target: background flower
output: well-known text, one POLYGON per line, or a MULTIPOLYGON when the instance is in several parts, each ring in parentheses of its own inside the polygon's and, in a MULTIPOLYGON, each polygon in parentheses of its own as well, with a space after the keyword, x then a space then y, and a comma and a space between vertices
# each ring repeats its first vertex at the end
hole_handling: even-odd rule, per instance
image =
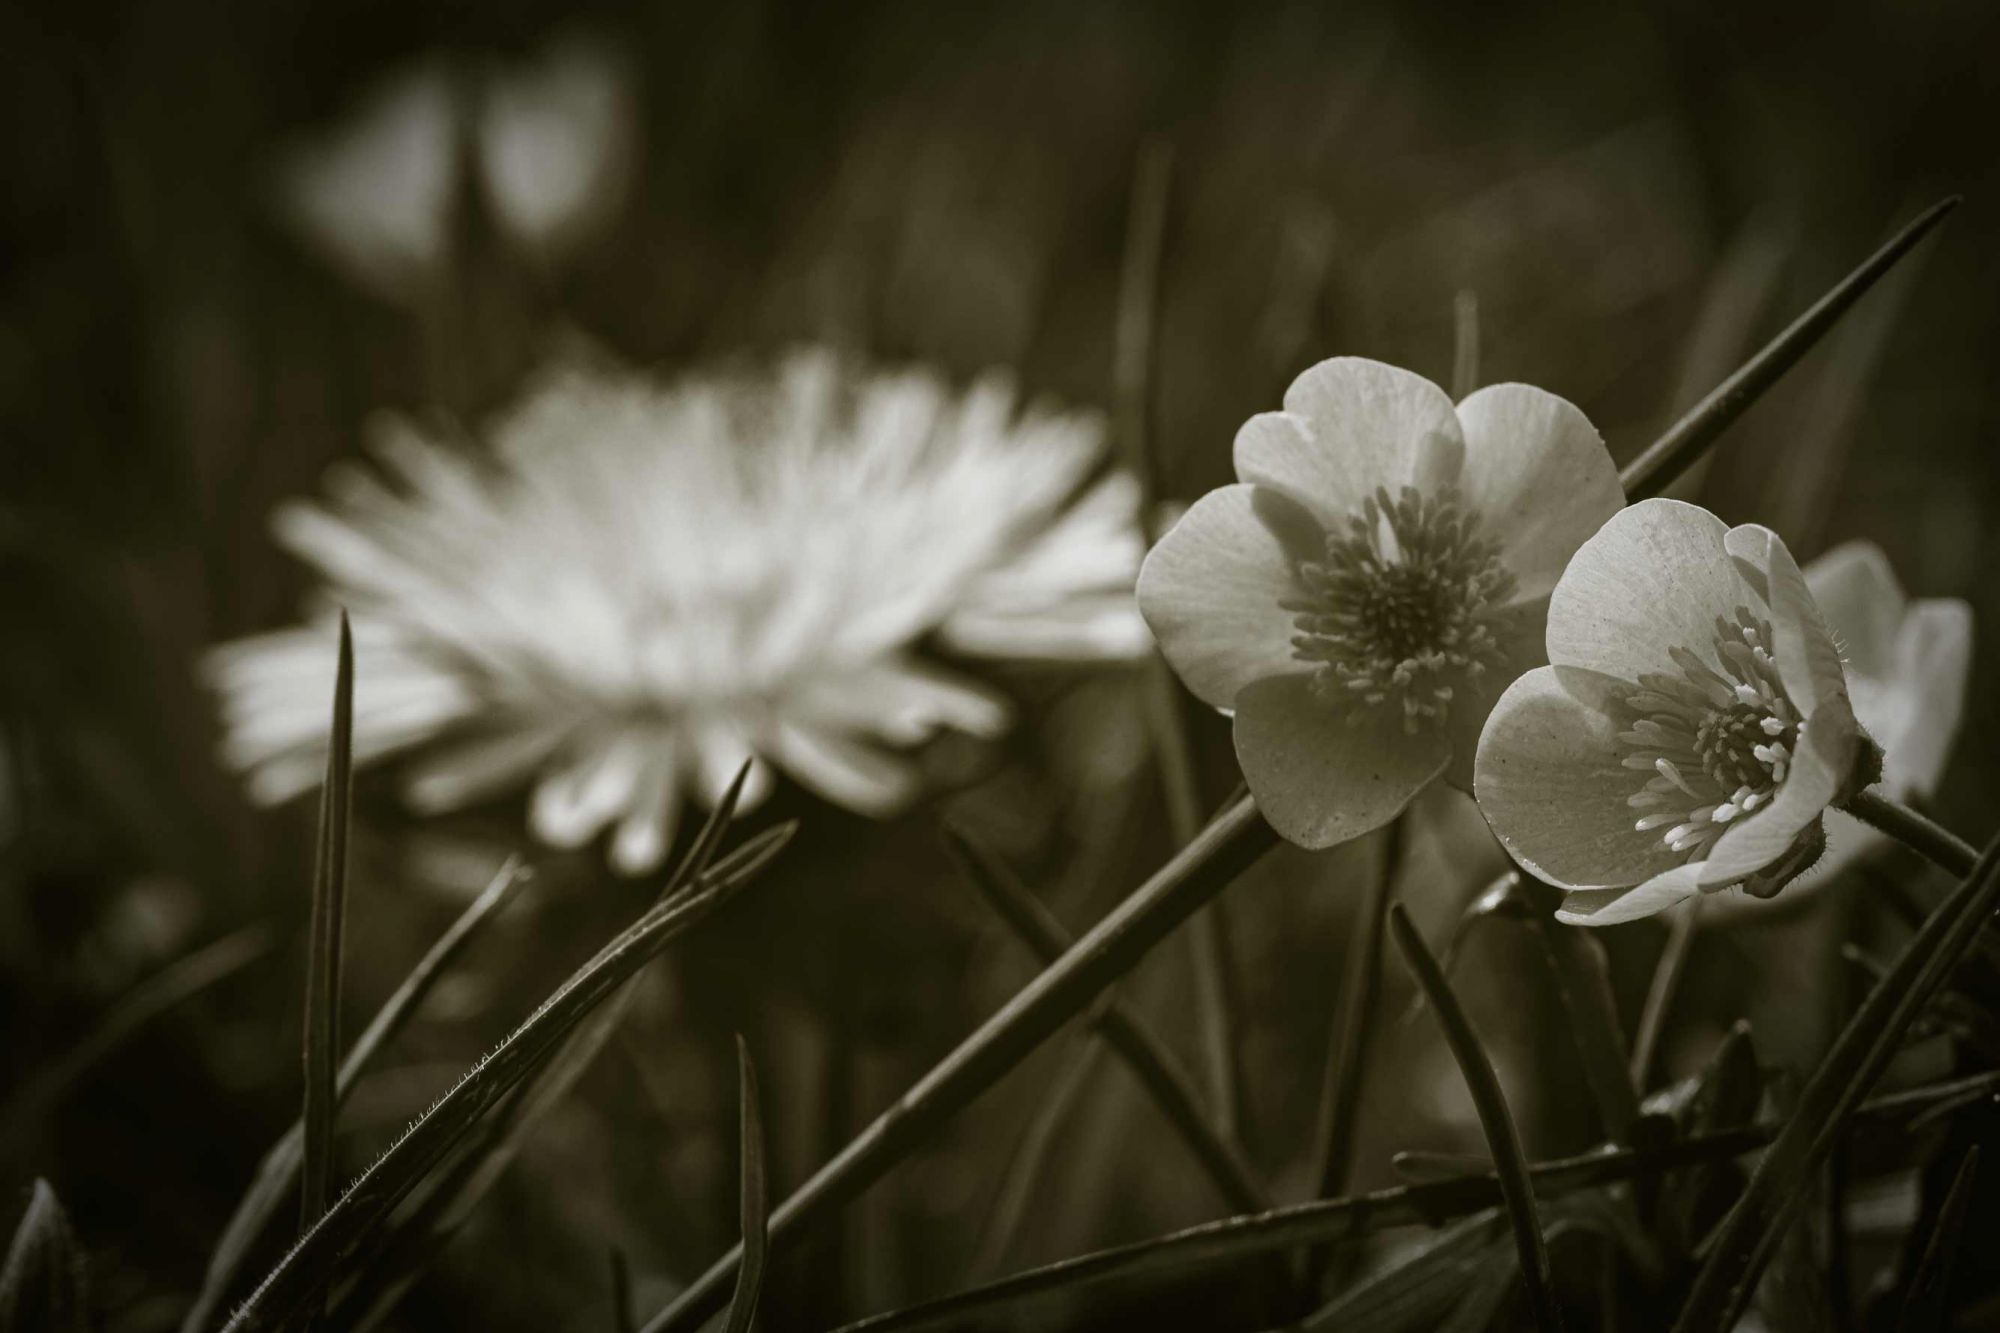
POLYGON ((1536 874, 1572 891, 1562 916, 1601 925, 1649 914, 1687 897, 1741 885, 1761 895, 1774 892, 1821 851, 1820 815, 1852 780, 1860 740, 1834 642, 1797 566, 1775 534, 1754 524, 1728 529, 1710 513, 1679 501, 1651 500, 1621 512, 1578 550, 1551 598, 1546 639, 1550 664, 1517 679, 1495 707, 1479 744, 1475 789, 1482 811, 1511 854, 1536 874))
MULTIPOLYGON (((349 608, 357 636, 356 751, 364 762, 426 745, 404 773, 408 799, 426 811, 460 807, 534 778, 529 818, 539 838, 573 847, 613 824, 612 860, 627 872, 651 868, 670 845, 684 790, 712 804, 743 759, 759 755, 831 800, 871 815, 895 810, 916 792, 917 771, 895 752, 947 727, 983 736, 1001 727, 1006 709, 988 689, 917 656, 920 638, 953 627, 958 647, 1071 658, 1128 656, 1140 649, 1131 599, 1113 596, 1120 570, 1129 589, 1138 538, 1110 531, 1132 517, 1129 487, 1115 475, 1085 489, 1102 451, 1096 417, 1019 409, 1006 382, 990 377, 961 394, 927 372, 860 374, 823 351, 792 355, 772 375, 711 375, 661 387, 636 376, 557 372, 495 425, 488 455, 441 443, 398 421, 383 425, 375 450, 384 471, 349 466, 330 477, 328 503, 291 503, 275 516, 279 539, 327 576, 322 602, 349 608)), ((317 625, 257 636, 215 650, 208 669, 222 693, 228 761, 249 771, 254 796, 277 801, 314 785, 322 759, 331 663, 324 615, 317 625)), ((754 804, 769 782, 760 765, 746 798, 754 804)))
POLYGON ((1284 410, 1253 417, 1235 437, 1238 483, 1203 496, 1148 556, 1140 578, 1139 602, 1169 661, 1198 698, 1233 714, 1237 758, 1264 814, 1285 837, 1307 847, 1325 847, 1384 825, 1439 773, 1469 788, 1472 755, 1488 706, 1508 681, 1539 660, 1547 597, 1572 550, 1624 501, 1615 470, 1596 431, 1576 407, 1539 389, 1514 383, 1481 389, 1456 407, 1441 389, 1410 372, 1360 358, 1336 358, 1300 374, 1286 394, 1284 410))

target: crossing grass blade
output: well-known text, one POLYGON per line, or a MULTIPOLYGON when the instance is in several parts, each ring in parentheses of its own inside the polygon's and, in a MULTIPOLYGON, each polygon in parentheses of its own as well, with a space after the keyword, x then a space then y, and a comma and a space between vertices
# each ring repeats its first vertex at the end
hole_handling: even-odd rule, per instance
POLYGON ((0 1329, 39 1333, 86 1333, 92 1326, 83 1256, 66 1213, 46 1180, 36 1179, 24 1214, 13 1235, 0 1268, 0 1329))
MULTIPOLYGON (((1092 1011, 1091 1024, 1141 1084, 1206 1172, 1226 1202, 1238 1209, 1261 1211, 1272 1207, 1272 1200, 1260 1181, 1245 1149, 1229 1130, 1207 1112, 1177 1058, 1128 1004, 1115 997, 1092 1011)), ((1001 859, 959 827, 946 826, 947 845, 973 888, 1044 966, 1055 963, 1074 943, 1067 931, 1001 859)))
POLYGON ((793 824, 768 831, 713 868, 688 892, 651 908, 567 980, 523 1023, 424 1114, 341 1197, 264 1280, 226 1326, 233 1333, 276 1328, 324 1291, 340 1269, 342 1256, 426 1176, 477 1121, 559 1049, 563 1038, 670 942, 703 921, 768 864, 795 832, 793 824))
POLYGON ((1897 1333, 1942 1333, 1949 1326, 1949 1300, 1952 1275, 1963 1237, 1964 1227, 1981 1154, 1977 1144, 1967 1152, 1953 1180, 1911 1280, 1897 1325, 1897 1333))
MULTIPOLYGON (((915 1306, 871 1316, 844 1326, 836 1333, 889 1333, 915 1329, 985 1327, 978 1317, 1038 1298, 1063 1296, 1090 1284, 1162 1273, 1177 1281, 1187 1270, 1320 1243, 1358 1240, 1389 1228, 1416 1225, 1439 1226, 1500 1205, 1501 1193, 1498 1178, 1490 1172, 1430 1183, 1401 1186, 1214 1221, 1160 1236, 1066 1259, 915 1306)), ((1549 1201, 1626 1181, 1649 1180, 1745 1155, 1770 1143, 1781 1127, 1766 1125, 1688 1136, 1656 1147, 1604 1149, 1535 1164, 1528 1169, 1538 1197, 1549 1201)), ((2000 1091, 2000 1074, 1984 1074, 1886 1095, 1859 1108, 1855 1120, 1879 1126, 1912 1125, 1945 1105, 1963 1110, 2000 1091)))
POLYGON ((1621 476, 1629 499, 1634 501, 1660 495, 1689 466, 1774 383, 1820 341, 1844 314, 1962 201, 1952 196, 1926 210, 1874 253, 1622 469, 1621 476))
MULTIPOLYGON (((379 1053, 403 1030, 444 972, 480 929, 509 899, 525 877, 519 860, 510 857, 479 895, 442 934, 379 1009, 342 1062, 333 1092, 338 1107, 379 1053)), ((303 1124, 295 1120, 259 1163, 256 1173, 212 1252, 200 1291, 181 1321, 181 1333, 198 1333, 209 1326, 225 1303, 255 1246, 287 1197, 297 1187, 303 1155, 303 1124)))
POLYGON ((1677 1333, 1691 1333, 1732 1326, 1753 1293, 1759 1273, 1803 1192, 1805 1182, 1826 1160, 1854 1108, 1897 1051, 1908 1029, 1965 955, 2000 901, 2000 838, 1982 852, 1971 872, 1908 943, 1887 976, 1875 987, 1838 1038, 1801 1095, 1798 1111, 1787 1123, 1718 1230, 1675 1326, 1677 1333))
POLYGON ((1492 1064, 1443 973, 1401 903, 1390 907, 1390 931, 1433 1011, 1464 1077, 1496 1165, 1497 1177, 1516 1242, 1522 1278, 1536 1326, 1544 1333, 1554 1333, 1561 1328, 1560 1310, 1553 1292, 1552 1273, 1521 1141, 1492 1064))
POLYGON ((746 1043, 738 1036, 741 1170, 740 1175, 739 1210, 744 1260, 740 1267, 723 1333, 750 1333, 762 1292, 768 1243, 768 1198, 761 1108, 756 1071, 746 1043))

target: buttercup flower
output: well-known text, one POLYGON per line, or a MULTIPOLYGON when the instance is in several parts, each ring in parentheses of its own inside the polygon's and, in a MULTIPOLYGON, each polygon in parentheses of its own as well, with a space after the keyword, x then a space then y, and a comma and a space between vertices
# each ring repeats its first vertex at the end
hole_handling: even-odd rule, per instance
POLYGON ((1822 813, 1871 780, 1873 746, 1858 729, 1837 647, 1799 569, 1777 535, 1756 524, 1730 528, 1700 507, 1653 499, 1619 513, 1577 551, 1550 599, 1546 665, 1514 681, 1492 711, 1476 755, 1476 796, 1493 830, 1525 868, 1570 891, 1561 917, 1575 923, 1603 924, 1648 915, 1692 895, 1734 888, 1767 897, 1819 857, 1824 845, 1822 813))
MULTIPOLYGON (((540 839, 567 848, 615 824, 612 861, 630 873, 656 866, 668 848, 686 790, 712 804, 744 758, 759 755, 831 800, 866 814, 888 813, 916 793, 917 769, 900 751, 946 728, 987 736, 1005 723, 1003 703, 980 684, 919 657, 920 641, 943 629, 959 648, 1082 659, 1130 657, 1144 642, 1129 593, 1139 552, 1130 484, 1116 475, 1088 485, 1104 451, 1096 417, 1017 409, 1011 388, 991 378, 960 394, 926 372, 861 375, 824 352, 800 352, 769 375, 718 375, 661 387, 634 376, 565 372, 540 385, 493 429, 490 453, 461 449, 392 423, 377 442, 383 469, 346 468, 330 479, 328 502, 291 504, 275 516, 279 540, 325 574, 324 602, 351 610, 357 646, 355 745, 361 762, 414 751, 404 771, 408 800, 424 811, 460 807, 533 779, 529 821, 540 839)), ((334 660, 327 612, 317 622, 217 648, 208 665, 223 700, 226 760, 249 771, 252 795, 276 802, 317 783, 334 660)), ((770 778, 760 763, 745 799, 758 800, 770 778)))
POLYGON ((1233 715, 1236 755, 1261 811, 1281 835, 1305 847, 1325 847, 1384 825, 1440 773, 1469 790, 1475 744, 1493 698, 1520 672, 1540 662, 1547 599, 1572 551, 1624 502, 1615 470, 1596 430, 1576 407, 1542 390, 1514 383, 1481 389, 1459 404, 1418 375, 1372 361, 1337 357, 1305 371, 1286 393, 1284 410, 1255 416, 1238 432, 1233 453, 1239 482, 1203 496, 1148 555, 1139 582, 1140 605, 1170 663, 1198 698, 1233 715))

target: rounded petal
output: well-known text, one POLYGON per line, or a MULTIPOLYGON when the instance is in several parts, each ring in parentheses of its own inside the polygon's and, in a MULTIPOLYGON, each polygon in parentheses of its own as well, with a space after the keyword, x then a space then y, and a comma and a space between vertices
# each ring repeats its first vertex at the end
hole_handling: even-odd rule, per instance
POLYGON ((615 871, 633 877, 649 873, 660 865, 673 841, 680 814, 681 800, 679 785, 680 765, 676 748, 671 742, 660 744, 647 757, 646 766, 611 840, 610 861, 615 871))
POLYGON ((1760 525, 1743 525, 1729 530, 1724 542, 1733 559, 1762 569, 1774 640, 1771 649, 1782 684, 1802 713, 1813 713, 1823 701, 1847 695, 1845 674, 1838 648, 1794 558, 1776 533, 1760 525))
POLYGON ((1786 778, 1769 805, 1729 827, 1699 864, 1699 882, 1704 889, 1720 888, 1740 882, 1786 856, 1801 833, 1818 820, 1851 775, 1859 731, 1843 695, 1823 703, 1802 725, 1786 778))
POLYGON ((1401 711, 1389 707, 1345 709, 1314 694, 1309 676, 1296 674, 1255 681, 1238 695, 1234 732, 1235 748, 1244 776, 1265 818, 1285 839, 1305 848, 1324 849, 1390 823, 1445 766, 1449 742, 1440 730, 1428 727, 1412 735, 1403 731, 1401 711))
POLYGON ((1895 666, 1889 688, 1901 703, 1901 725, 1874 734, 1885 749, 1885 781, 1899 796, 1930 794, 1941 778, 1961 718, 1971 662, 1973 635, 1972 610, 1967 603, 1954 599, 1928 599, 1917 602, 1909 611, 1895 645, 1895 666))
POLYGON ((1725 548, 1726 526, 1712 514, 1696 506, 1669 499, 1651 499, 1618 511, 1577 550, 1551 596, 1546 643, 1550 662, 1559 667, 1578 667, 1633 681, 1642 673, 1672 669, 1670 649, 1685 646, 1712 660, 1716 616, 1729 614, 1750 597, 1725 548))
POLYGON ((1849 541, 1822 554, 1804 568, 1804 578, 1813 598, 1841 645, 1851 671, 1862 676, 1886 677, 1894 665, 1897 640, 1906 609, 1906 598, 1884 553, 1871 542, 1849 541))
POLYGON ((1557 919, 1567 924, 1592 927, 1623 923, 1659 913, 1701 892, 1697 882, 1696 865, 1683 865, 1656 875, 1633 887, 1579 890, 1568 894, 1556 914, 1557 919))
POLYGON ((917 773, 909 763, 828 729, 781 724, 773 735, 773 756, 799 781, 833 803, 861 814, 878 817, 893 813, 907 803, 917 787, 917 773))
POLYGON ((419 813, 432 814, 460 809, 508 789, 538 767, 567 737, 571 724, 561 719, 537 723, 526 723, 500 732, 460 742, 427 754, 413 763, 402 779, 405 798, 419 813))
POLYGON ((600 734, 594 738, 580 737, 573 745, 570 763, 541 779, 530 800, 530 823, 537 836, 552 846, 568 849, 583 845, 627 806, 640 776, 646 753, 631 734, 623 734, 607 738, 600 734))
POLYGON ((1507 687, 1528 671, 1546 665, 1545 636, 1548 601, 1544 598, 1529 603, 1512 605, 1488 619, 1502 653, 1500 662, 1483 673, 1475 682, 1461 687, 1452 704, 1446 728, 1454 749, 1445 776, 1450 784, 1470 794, 1475 786, 1475 758, 1487 718, 1507 687))
POLYGON ((1626 503, 1617 470, 1600 435, 1582 411, 1560 397, 1524 383, 1485 387, 1467 397, 1457 409, 1466 445, 1459 489, 1482 520, 1483 534, 1501 542, 1501 558, 1519 582, 1518 600, 1539 600, 1554 588, 1573 553, 1626 503))
POLYGON ((1283 495, 1240 483, 1204 495, 1155 546, 1141 569, 1137 589, 1140 607, 1170 664, 1195 695, 1216 708, 1229 709, 1244 686, 1267 677, 1306 669, 1292 654, 1293 615, 1279 604, 1306 595, 1296 573, 1300 561, 1320 558, 1323 535, 1311 516, 1283 495))
POLYGON ((1632 771, 1623 767, 1613 703, 1629 687, 1615 679, 1574 668, 1555 666, 1530 671, 1511 684, 1493 709, 1480 740, 1475 761, 1475 796, 1490 826, 1513 857, 1540 878, 1569 889, 1635 885, 1674 868, 1680 862, 1657 837, 1635 830, 1639 814, 1626 801, 1641 785, 1632 771))
POLYGON ((1363 358, 1342 357, 1323 361, 1300 374, 1285 393, 1284 412, 1254 416, 1237 434, 1233 453, 1238 478, 1285 493, 1317 517, 1324 528, 1343 523, 1379 485, 1395 490, 1418 479, 1420 466, 1455 475, 1464 440, 1450 398, 1440 387, 1411 372, 1363 358))

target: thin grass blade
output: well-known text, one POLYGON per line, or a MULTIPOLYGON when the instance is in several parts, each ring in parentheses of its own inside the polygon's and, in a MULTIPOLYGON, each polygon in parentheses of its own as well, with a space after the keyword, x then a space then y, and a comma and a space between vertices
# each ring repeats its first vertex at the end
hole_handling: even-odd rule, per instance
POLYGON ((1593 932, 1539 916, 1532 919, 1532 928, 1538 937, 1607 1138, 1616 1143, 1628 1143, 1641 1110, 1630 1072, 1631 1060, 1620 1028, 1606 954, 1601 939, 1593 932))
POLYGON ((1654 969, 1642 1007, 1633 1043, 1630 1065, 1632 1081, 1642 1091, 1646 1088, 1665 1028, 1698 931, 1704 899, 1697 896, 1688 900, 1670 915, 1668 935, 1654 969))
POLYGON ((305 1086, 301 1119, 303 1130, 300 1214, 301 1235, 325 1213, 332 1184, 336 1078, 340 1047, 339 1018, 352 799, 354 660, 351 626, 344 610, 340 617, 337 669, 328 759, 320 807, 319 842, 312 891, 306 979, 303 1057, 305 1086))
POLYGON ((613 1333, 634 1333, 635 1322, 629 1266, 623 1250, 613 1245, 608 1254, 608 1296, 611 1307, 611 1322, 613 1333))
MULTIPOLYGON (((771 1242, 774 1250, 815 1217, 834 1210, 860 1194, 944 1120, 982 1094, 1050 1036, 1093 1004, 1096 998, 1201 906, 1213 898, 1279 840, 1248 798, 1235 801, 1194 840, 977 1030, 771 1213, 771 1242)), ((722 1308, 741 1260, 740 1246, 713 1265, 644 1327, 644 1333, 695 1330, 722 1308)))
MULTIPOLYGON (((1258 1212, 1274 1205, 1244 1149, 1231 1132, 1208 1113, 1176 1057, 1128 1004, 1115 997, 1092 1010, 1091 1022, 1148 1093, 1231 1207, 1258 1212)), ((1055 963, 1075 943, 1067 931, 1001 859, 956 826, 946 826, 947 844, 974 889, 1044 966, 1055 963)))
POLYGON ((743 1256, 723 1333, 750 1333, 762 1292, 768 1243, 768 1193, 764 1155, 764 1136, 756 1071, 746 1045, 739 1034, 737 1041, 739 1059, 740 1151, 741 1160, 739 1206, 743 1256))
POLYGON ((1522 1145, 1496 1074, 1474 1030, 1438 964, 1400 903, 1390 907, 1390 932, 1426 996, 1464 1077, 1495 1161, 1498 1179, 1519 1254, 1522 1278, 1536 1326, 1545 1333, 1554 1333, 1561 1328, 1560 1311, 1554 1295, 1552 1274, 1522 1145))
POLYGON ((1949 1325, 1949 1300, 1952 1276, 1963 1238, 1966 1217, 1979 1164, 1980 1150, 1976 1144, 1968 1151, 1953 1180, 1911 1280, 1897 1326, 1897 1333, 1943 1333, 1949 1325))
POLYGON ((1802 1192, 1804 1181, 1824 1163, 1850 1113, 1894 1055, 1911 1024, 1966 953, 2000 901, 2000 842, 1997 838, 1980 856, 1971 873, 1908 943, 1887 977, 1872 991, 1838 1038, 1801 1095, 1799 1110, 1773 1144, 1720 1228, 1674 1328, 1682 1333, 1730 1326, 1746 1305, 1763 1264, 1802 1192))
POLYGON ((91 1326, 83 1256, 66 1213, 46 1180, 35 1180, 28 1206, 12 1237, 4 1262, 0 1264, 0 1329, 40 1333, 84 1333, 91 1326))
POLYGON ((674 939, 700 923, 760 871, 790 838, 796 826, 774 828, 745 846, 731 870, 716 865, 694 893, 650 909, 559 987, 538 1009, 429 1110, 359 1178, 256 1289, 226 1327, 234 1333, 274 1328, 323 1292, 337 1271, 343 1254, 372 1228, 432 1170, 480 1117, 544 1063, 570 1031, 674 939))
POLYGON ((1634 501, 1659 495, 1777 380, 1796 363, 1832 328, 1854 303, 1960 203, 1959 196, 1951 196, 1926 210, 1860 265, 1620 471, 1629 498, 1634 501))
MULTIPOLYGON (((343 1061, 336 1080, 335 1104, 342 1102, 381 1051, 397 1036, 429 995, 433 986, 477 932, 510 898, 525 876, 518 858, 509 858, 478 896, 442 934, 374 1015, 343 1061)), ((233 1289, 247 1259, 285 1199, 298 1184, 303 1152, 303 1124, 295 1120, 259 1163, 257 1171, 211 1254, 201 1290, 181 1322, 181 1333, 198 1333, 209 1326, 233 1289)))
POLYGON ((1030 1214, 1035 1196, 1059 1137, 1059 1130, 1074 1110, 1080 1098, 1101 1069, 1109 1046, 1094 1032, 1080 1034, 1071 1049, 1064 1051, 1062 1066, 1039 1096, 1037 1109, 1015 1143, 985 1219, 969 1271, 980 1276, 998 1272, 1011 1252, 1030 1214))
POLYGON ((1299 1333, 1431 1333, 1468 1288, 1493 1266, 1496 1256, 1502 1261, 1511 1281, 1513 1263, 1500 1209, 1489 1209, 1451 1226, 1413 1258, 1355 1285, 1315 1311, 1299 1324, 1299 1333))

